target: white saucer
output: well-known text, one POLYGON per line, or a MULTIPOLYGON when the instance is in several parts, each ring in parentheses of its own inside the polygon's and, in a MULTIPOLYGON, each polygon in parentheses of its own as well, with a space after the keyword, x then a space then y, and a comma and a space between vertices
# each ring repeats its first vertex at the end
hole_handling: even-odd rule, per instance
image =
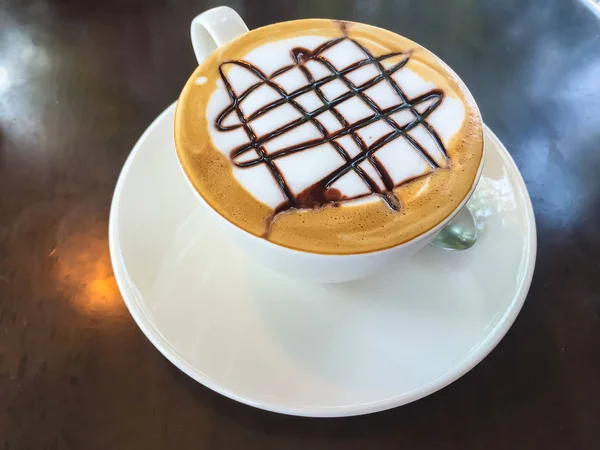
POLYGON ((536 250, 536 233, 532 207, 524 182, 508 152, 487 127, 487 152, 483 177, 470 205, 477 209, 480 239, 471 250, 453 253, 429 247, 411 259, 374 278, 341 285, 318 285, 295 281, 263 269, 242 253, 222 233, 192 195, 178 167, 173 141, 173 104, 154 121, 135 146, 124 167, 116 188, 110 216, 110 250, 116 278, 131 315, 148 338, 172 363, 195 380, 228 397, 259 408, 288 414, 323 417, 357 415, 383 410, 411 402, 439 390, 469 371, 495 347, 514 321, 524 301, 533 273, 536 250))

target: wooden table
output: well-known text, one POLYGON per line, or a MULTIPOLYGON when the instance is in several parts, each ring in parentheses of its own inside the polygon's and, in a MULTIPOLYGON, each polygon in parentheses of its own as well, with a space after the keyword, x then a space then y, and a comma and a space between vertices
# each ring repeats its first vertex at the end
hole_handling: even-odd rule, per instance
POLYGON ((195 65, 187 31, 192 17, 216 3, 202 0, 0 0, 0 446, 4 449, 180 449, 192 448, 311 449, 600 449, 600 12, 587 0, 421 0, 289 1, 230 0, 251 28, 278 21, 307 17, 329 17, 360 21, 388 28, 415 39, 447 61, 471 87, 486 121, 507 146, 522 171, 533 199, 539 235, 538 263, 530 294, 516 323, 498 347, 478 367, 444 390, 413 404, 370 416, 344 419, 316 420, 280 416, 237 404, 197 384, 165 360, 135 325, 120 296, 112 272, 107 243, 108 206, 120 169, 136 140, 153 118, 174 100, 195 65))

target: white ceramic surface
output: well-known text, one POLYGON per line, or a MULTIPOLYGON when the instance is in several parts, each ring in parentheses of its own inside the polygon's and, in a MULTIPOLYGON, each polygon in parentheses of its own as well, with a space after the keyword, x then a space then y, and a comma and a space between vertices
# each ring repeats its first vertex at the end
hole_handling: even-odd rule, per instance
MULTIPOLYGON (((483 167, 483 158, 470 190, 452 213, 434 227, 409 241, 393 247, 361 254, 341 255, 320 254, 294 250, 255 236, 230 222, 209 206, 189 181, 189 187, 198 200, 231 236, 254 260, 271 269, 290 276, 310 282, 338 283, 358 280, 378 272, 393 261, 410 257, 428 245, 465 205, 474 191, 483 167)), ((241 17, 230 7, 217 7, 200 14, 191 23, 191 40, 199 65, 215 48, 249 31, 241 17)), ((331 145, 324 143, 319 147, 277 160, 277 165, 292 192, 299 193, 345 162, 331 145), (307 175, 315 175, 315 167, 323 168, 323 173, 313 178, 307 175)), ((326 37, 304 36, 266 44, 252 50, 243 59, 259 68, 268 75, 292 63, 291 50, 297 46, 313 49, 324 43, 326 37)), ((245 189, 261 201, 274 209, 285 200, 280 189, 264 163, 251 168, 232 168, 235 177, 245 189)), ((444 142, 454 137, 464 118, 463 104, 447 92, 442 103, 427 119, 444 142)), ((248 124, 256 135, 263 135, 299 118, 299 112, 288 104, 283 104, 248 124)), ((392 166, 410 167, 416 155, 412 146, 400 138, 390 142, 377 153, 377 158, 391 174, 392 166)), ((324 51, 323 55, 341 70, 365 57, 364 53, 351 41, 345 41, 324 51)), ((436 87, 407 68, 413 64, 410 60, 406 66, 391 76, 412 99, 436 87)), ((241 129, 221 133, 209 125, 210 137, 217 147, 226 154, 242 144, 249 142, 247 133, 241 129)), ((207 107, 206 114, 211 124, 230 103, 231 99, 222 82, 212 95, 207 107)), ((241 101, 242 112, 247 115, 275 99, 261 90, 266 90, 276 94, 274 89, 264 85, 241 101)), ((279 141, 278 149, 313 140, 318 137, 299 127, 296 131, 280 135, 276 140, 265 143, 265 149, 270 152, 275 141, 279 141)), ((235 66, 228 73, 228 82, 239 94, 259 80, 256 75, 235 66)), ((356 132, 369 145, 393 129, 382 122, 376 122, 356 132)), ((441 156, 437 145, 422 125, 407 132, 431 154, 441 156)), ((349 90, 339 79, 322 85, 323 94, 331 100, 349 90), (343 89, 330 97, 326 88, 336 82, 343 89)), ((389 92, 375 95, 370 89, 364 92, 375 102, 382 104, 387 95, 389 103, 386 107, 403 102, 388 85, 389 92)), ((336 125, 328 132, 334 132, 342 126, 329 110, 315 118, 328 114, 336 125)), ((414 168, 404 175, 408 178, 413 178, 423 171, 414 168)), ((195 72, 196 83, 208 78, 195 72)), ((298 71, 297 75, 305 80, 299 84, 305 84, 309 81, 298 71)), ((357 176, 357 184, 366 187, 357 176)), ((356 113, 359 106, 349 106, 356 113)), ((244 153, 240 158, 247 158, 251 153, 244 153)), ((323 138, 317 128, 313 127, 315 132, 323 138)), ((378 175, 370 174, 373 179, 379 179, 378 175)), ((416 159, 426 166, 420 156, 416 159)), ((231 124, 229 115, 225 120, 231 124)), ((182 168, 182 175, 187 178, 182 168)))
POLYGON ((530 200, 522 178, 506 150, 487 127, 487 153, 483 175, 470 204, 476 213, 481 238, 472 249, 456 253, 428 247, 412 258, 391 266, 382 274, 360 281, 337 285, 320 285, 292 280, 260 266, 237 249, 198 203, 180 173, 174 149, 172 128, 174 104, 149 127, 134 148, 123 169, 116 188, 110 216, 110 250, 117 281, 130 312, 150 341, 176 366, 202 384, 233 399, 261 408, 288 414, 319 417, 357 415, 391 408, 419 399, 451 383, 472 368, 492 350, 513 323, 527 294, 534 268, 536 248, 535 224, 530 200))

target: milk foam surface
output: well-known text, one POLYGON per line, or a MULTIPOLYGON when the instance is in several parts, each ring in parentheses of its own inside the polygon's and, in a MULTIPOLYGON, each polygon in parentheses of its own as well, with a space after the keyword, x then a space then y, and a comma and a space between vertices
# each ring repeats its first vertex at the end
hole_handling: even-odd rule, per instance
POLYGON ((310 19, 276 24, 251 31, 218 49, 197 68, 180 95, 175 121, 175 140, 180 163, 199 195, 221 216, 251 234, 297 250, 331 254, 365 253, 395 246, 419 236, 449 217, 472 191, 482 166, 483 140, 481 118, 475 102, 463 83, 439 58, 408 39, 385 30, 361 24, 318 19, 310 19))
MULTIPOLYGON (((224 76, 239 99, 252 87, 258 86, 240 102, 240 109, 252 130, 259 139, 302 119, 303 115, 275 89, 264 82, 248 68, 232 64, 223 64, 224 76), (282 103, 262 115, 256 116, 259 110, 278 101, 282 103)), ((296 64, 291 55, 294 48, 315 49, 330 39, 320 36, 302 36, 263 45, 250 51, 242 59, 258 69, 290 95, 311 84, 304 73, 297 67, 273 77, 276 70, 296 64)), ((297 195, 344 164, 345 160, 331 143, 324 144, 277 159, 276 164, 293 194, 297 195)), ((398 137, 372 154, 390 175, 395 186, 429 173, 434 169, 405 137, 398 137)), ((223 81, 219 80, 208 104, 207 115, 210 134, 216 148, 229 158, 232 151, 251 142, 244 128, 222 131, 215 126, 217 116, 232 103, 223 81)), ((278 183, 263 163, 247 167, 234 167, 233 172, 240 184, 258 200, 274 209, 286 201, 278 183)), ((466 112, 461 101, 447 92, 440 103, 427 118, 427 122, 435 131, 445 146, 461 130, 466 112)), ((265 141, 264 148, 268 154, 307 142, 325 138, 317 126, 308 121, 265 141)), ((414 70, 421 63, 410 61, 391 75, 409 101, 438 88, 435 84, 423 78, 414 70)), ((339 72, 366 58, 364 52, 351 40, 344 40, 321 53, 339 72)), ((375 115, 373 108, 357 95, 351 95, 333 108, 351 125, 375 115)), ((405 103, 385 78, 362 92, 383 111, 405 103)), ((440 167, 447 166, 447 158, 424 124, 418 125, 406 133, 423 148, 440 167)), ((347 198, 367 195, 372 191, 362 178, 351 169, 331 185, 347 198)), ((356 134, 369 146, 395 131, 386 120, 380 119, 357 129, 356 134)), ((382 73, 375 64, 368 63, 343 75, 356 87, 361 87, 382 73)), ((318 87, 328 102, 333 102, 352 91, 341 79, 334 79, 318 87)), ((309 113, 327 106, 313 89, 294 99, 300 107, 309 113)), ((315 117, 330 135, 340 132, 346 128, 331 111, 325 110, 315 117)), ((306 66, 316 82, 333 74, 323 63, 312 60, 306 66)), ((389 117, 399 127, 405 127, 417 118, 410 109, 402 109, 389 117)), ((348 134, 336 140, 351 158, 359 154, 360 149, 348 134)), ((382 190, 384 185, 376 168, 366 159, 360 166, 382 190)), ((233 159, 235 163, 246 163, 258 160, 259 156, 255 150, 250 150, 233 159)), ((222 122, 222 126, 229 127, 241 124, 238 114, 234 109, 222 122)), ((415 106, 415 110, 422 115, 436 99, 431 99, 415 106)), ((376 196, 372 196, 372 201, 382 201, 376 196)))

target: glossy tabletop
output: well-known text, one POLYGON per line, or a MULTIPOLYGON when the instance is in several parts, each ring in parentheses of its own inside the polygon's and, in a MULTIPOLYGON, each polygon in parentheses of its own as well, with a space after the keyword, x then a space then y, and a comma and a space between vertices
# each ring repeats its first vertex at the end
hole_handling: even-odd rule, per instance
POLYGON ((230 0, 250 28, 295 18, 324 17, 359 21, 387 28, 416 40, 443 58, 464 79, 478 101, 485 120, 511 152, 530 190, 538 227, 538 261, 530 293, 515 324, 495 350, 475 369, 443 390, 415 403, 374 415, 341 419, 303 419, 264 412, 236 403, 204 388, 172 366, 148 341, 134 323, 121 298, 111 268, 107 239, 108 209, 119 171, 134 143, 153 118, 174 101, 195 64, 188 31, 193 16, 222 2, 195 0, 0 0, 0 449, 185 449, 189 448, 312 449, 404 448, 417 449, 600 449, 600 69, 600 8, 590 0, 318 0, 288 1, 230 0))

